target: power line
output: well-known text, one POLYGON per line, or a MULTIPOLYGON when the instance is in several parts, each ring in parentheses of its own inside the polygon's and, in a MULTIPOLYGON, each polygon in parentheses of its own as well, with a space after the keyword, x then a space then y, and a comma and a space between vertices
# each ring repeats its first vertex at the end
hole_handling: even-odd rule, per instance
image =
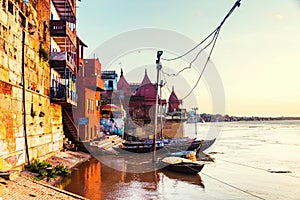
POLYGON ((208 36, 194 47, 185 53, 177 57, 171 58, 161 58, 162 60, 167 61, 171 61, 176 60, 182 58, 196 49, 201 45, 216 32, 218 28, 215 29, 215 30, 211 32, 208 36))
POLYGON ((232 13, 235 9, 235 8, 240 6, 241 4, 241 0, 237 0, 234 5, 226 15, 223 19, 218 27, 213 31, 203 40, 194 47, 182 55, 179 56, 174 58, 160 58, 163 60, 167 61, 171 61, 179 59, 185 56, 190 53, 196 49, 202 44, 216 32, 220 30, 220 29, 223 25, 227 19, 232 13))
POLYGON ((198 52, 195 58, 191 62, 189 67, 186 67, 181 70, 175 74, 169 74, 165 73, 162 69, 162 72, 165 79, 165 75, 172 76, 176 76, 180 74, 183 71, 189 68, 191 68, 192 63, 195 61, 201 52, 213 43, 212 47, 204 65, 204 66, 195 84, 192 89, 188 92, 189 93, 180 100, 182 100, 186 99, 193 91, 197 86, 200 81, 203 74, 207 66, 215 46, 221 27, 219 27, 219 28, 215 33, 212 40, 204 48, 198 52))
POLYGON ((169 92, 171 92, 170 87, 169 89, 168 83, 165 76, 166 74, 163 69, 161 70, 162 72, 165 83, 166 86, 169 92))
MULTIPOLYGON (((202 44, 209 38, 213 35, 214 35, 212 40, 202 49, 198 52, 194 59, 189 63, 189 66, 184 68, 175 74, 167 74, 165 75, 173 76, 177 76, 182 72, 187 69, 191 68, 192 65, 197 59, 200 54, 201 53, 213 43, 212 47, 206 61, 202 70, 195 84, 188 94, 182 98, 182 100, 186 99, 194 90, 197 86, 207 66, 215 46, 217 40, 221 29, 223 25, 227 19, 232 13, 235 9, 235 8, 240 6, 241 2, 241 0, 237 0, 234 5, 226 15, 217 28, 212 32, 202 41, 190 50, 185 53, 182 55, 174 58, 168 59, 162 59, 166 61, 171 61, 179 59, 190 53, 196 49, 202 44)), ((165 76, 164 70, 163 73, 165 76)))
POLYGON ((176 73, 171 73, 173 74, 168 73, 164 73, 168 76, 177 76, 181 73, 187 69, 189 69, 193 66, 192 65, 197 59, 200 54, 213 43, 216 38, 216 32, 218 31, 213 32, 215 33, 213 38, 212 39, 205 47, 200 50, 194 58, 189 64, 189 66, 182 69, 176 73))
POLYGON ((201 52, 203 52, 207 47, 211 45, 211 43, 217 39, 216 36, 217 35, 218 35, 221 28, 229 16, 231 15, 235 8, 240 6, 241 2, 241 0, 237 0, 234 5, 226 15, 217 28, 213 31, 203 40, 194 47, 185 53, 181 55, 174 58, 168 58, 170 59, 165 58, 161 58, 162 60, 169 61, 173 61, 182 58, 196 49, 201 45, 213 35, 214 35, 213 39, 202 49, 198 52, 194 59, 189 63, 189 66, 184 68, 178 72, 177 73, 169 74, 166 73, 166 75, 171 76, 177 76, 182 72, 187 69, 191 68, 192 64, 196 61, 201 52))
POLYGON ((188 94, 182 98, 182 100, 186 99, 194 90, 197 86, 200 81, 201 78, 207 66, 209 61, 210 61, 210 58, 215 46, 219 33, 219 31, 218 31, 215 33, 216 37, 213 43, 213 45, 207 59, 201 72, 195 84, 188 94))

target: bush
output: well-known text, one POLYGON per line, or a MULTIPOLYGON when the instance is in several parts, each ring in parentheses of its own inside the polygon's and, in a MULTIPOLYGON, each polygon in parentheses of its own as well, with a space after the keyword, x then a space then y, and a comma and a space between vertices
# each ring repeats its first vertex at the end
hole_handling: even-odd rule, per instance
POLYGON ((38 174, 34 179, 38 181, 42 180, 47 177, 47 181, 49 181, 53 178, 55 178, 59 175, 60 176, 68 176, 71 172, 71 170, 65 166, 60 164, 55 167, 54 167, 49 163, 46 161, 41 161, 38 159, 37 159, 32 162, 32 163, 25 166, 26 169, 34 173, 38 173, 38 174))

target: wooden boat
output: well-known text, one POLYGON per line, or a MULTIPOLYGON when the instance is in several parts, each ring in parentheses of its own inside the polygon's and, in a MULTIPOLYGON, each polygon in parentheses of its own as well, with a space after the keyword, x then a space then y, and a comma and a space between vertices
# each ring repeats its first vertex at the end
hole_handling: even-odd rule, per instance
MULTIPOLYGON (((148 153, 153 151, 153 146, 151 145, 143 145, 139 146, 126 146, 112 147, 114 150, 121 154, 128 153, 148 153)), ((164 147, 162 146, 158 146, 157 145, 156 150, 159 150, 164 147)))
MULTIPOLYGON (((168 143, 165 144, 162 140, 156 142, 156 147, 157 153, 170 153, 184 151, 192 151, 196 150, 197 152, 206 150, 208 148, 215 142, 215 139, 211 140, 195 140, 191 141, 185 140, 179 142, 179 141, 168 143)), ((124 145, 126 142, 124 144, 124 142, 118 147, 113 147, 114 150, 121 154, 128 153, 148 153, 153 151, 152 143, 150 141, 144 142, 137 142, 139 141, 131 143, 132 142, 127 142, 127 144, 128 145, 124 145)))
MULTIPOLYGON (((195 137, 194 139, 192 139, 188 137, 184 137, 180 138, 173 138, 163 139, 158 139, 156 140, 156 144, 160 144, 163 143, 165 145, 169 144, 172 145, 186 143, 191 143, 195 141, 195 137)), ((144 145, 148 145, 153 144, 153 139, 143 139, 145 140, 137 141, 124 141, 122 144, 125 146, 131 146, 144 145)))
MULTIPOLYGON (((137 146, 152 145, 153 143, 153 139, 145 139, 147 140, 139 141, 125 141, 121 143, 125 146, 137 146)), ((164 144, 168 143, 167 142, 167 140, 156 140, 156 142, 157 146, 158 146, 163 143, 164 144)))
POLYGON ((216 139, 211 139, 213 140, 195 140, 191 142, 186 142, 172 143, 166 144, 164 145, 164 149, 165 153, 171 153, 183 151, 193 151, 202 152, 209 148, 211 146, 212 146, 216 139))
POLYGON ((178 157, 187 158, 191 157, 192 154, 196 159, 196 156, 197 152, 195 151, 179 151, 181 152, 167 153, 166 156, 169 157, 178 157))
POLYGON ((196 174, 200 172, 203 168, 204 167, 204 163, 197 161, 193 161, 188 159, 177 157, 167 157, 159 161, 159 163, 160 167, 168 170, 180 173, 189 174, 196 174))

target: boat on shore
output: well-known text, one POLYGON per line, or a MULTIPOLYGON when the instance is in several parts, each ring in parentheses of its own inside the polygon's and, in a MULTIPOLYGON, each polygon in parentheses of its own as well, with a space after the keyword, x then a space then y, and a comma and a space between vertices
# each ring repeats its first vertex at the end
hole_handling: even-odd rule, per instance
POLYGON ((202 152, 209 148, 211 146, 212 146, 216 139, 214 138, 215 139, 207 140, 196 140, 190 141, 192 140, 180 142, 172 142, 165 145, 166 154, 167 153, 177 152, 184 151, 193 151, 202 152))
MULTIPOLYGON (((153 152, 153 145, 148 145, 132 146, 124 146, 122 145, 118 147, 112 147, 114 150, 121 154, 132 153, 146 153, 153 152)), ((163 146, 156 146, 156 149, 157 151, 163 148, 163 146)))
POLYGON ((161 167, 161 168, 175 172, 186 174, 197 174, 203 169, 204 165, 204 163, 200 161, 192 161, 192 160, 179 157, 165 157, 165 158, 160 160, 159 163, 159 167, 161 167))
MULTIPOLYGON (((170 139, 166 141, 167 140, 157 140, 156 143, 156 151, 159 153, 171 153, 185 151, 191 151, 202 152, 209 148, 215 141, 217 139, 207 140, 199 140, 183 138, 178 138, 174 139, 170 139)), ((113 149, 119 153, 123 154, 126 153, 146 153, 153 152, 153 140, 147 140, 143 141, 124 141, 122 144, 117 147, 113 147, 113 149)))
POLYGON ((197 156, 197 152, 195 151, 178 151, 180 152, 168 153, 165 155, 168 157, 178 157, 190 159, 188 158, 192 157, 196 158, 197 156))

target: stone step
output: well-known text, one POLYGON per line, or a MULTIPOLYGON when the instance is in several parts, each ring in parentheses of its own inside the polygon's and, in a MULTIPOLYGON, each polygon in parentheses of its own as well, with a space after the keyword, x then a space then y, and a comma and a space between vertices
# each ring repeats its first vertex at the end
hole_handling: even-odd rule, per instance
POLYGON ((107 149, 111 148, 112 146, 116 146, 124 141, 123 140, 123 139, 119 137, 116 138, 116 139, 109 142, 102 146, 102 148, 107 149))

